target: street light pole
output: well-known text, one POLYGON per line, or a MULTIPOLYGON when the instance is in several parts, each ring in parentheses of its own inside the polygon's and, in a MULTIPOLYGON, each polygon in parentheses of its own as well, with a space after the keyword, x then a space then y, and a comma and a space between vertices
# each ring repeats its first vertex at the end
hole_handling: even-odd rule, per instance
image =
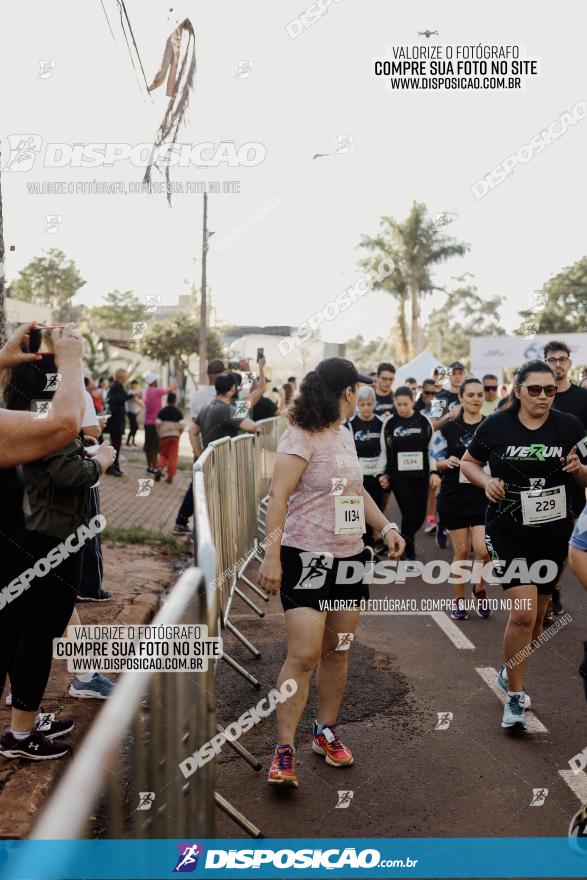
POLYGON ((208 247, 207 212, 207 194, 205 191, 204 196, 203 219, 202 256, 202 270, 201 283, 200 306, 199 360, 199 380, 201 384, 206 384, 207 380, 207 313, 206 290, 206 263, 208 247))

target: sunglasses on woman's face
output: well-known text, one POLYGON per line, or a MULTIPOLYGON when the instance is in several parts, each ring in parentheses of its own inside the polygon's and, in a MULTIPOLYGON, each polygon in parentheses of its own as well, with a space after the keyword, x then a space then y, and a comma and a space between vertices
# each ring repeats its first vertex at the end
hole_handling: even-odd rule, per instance
POLYGON ((554 397, 557 392, 557 385, 548 385, 544 386, 540 385, 522 385, 527 389, 529 396, 536 398, 540 396, 542 391, 544 391, 545 395, 550 398, 554 397))

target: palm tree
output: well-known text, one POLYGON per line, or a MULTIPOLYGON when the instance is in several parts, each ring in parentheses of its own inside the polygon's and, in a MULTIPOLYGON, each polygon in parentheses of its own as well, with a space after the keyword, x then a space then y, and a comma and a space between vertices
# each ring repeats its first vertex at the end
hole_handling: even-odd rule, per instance
POLYGON ((393 229, 392 224, 396 222, 391 217, 382 217, 380 221, 382 231, 378 236, 372 237, 363 235, 359 246, 371 252, 369 256, 360 261, 360 265, 369 271, 375 272, 382 261, 386 261, 394 267, 392 272, 380 280, 373 282, 373 289, 385 290, 398 300, 398 325, 401 356, 404 362, 410 359, 410 348, 406 315, 406 307, 408 296, 408 283, 399 264, 399 254, 393 243, 393 229))
POLYGON ((406 220, 401 222, 387 216, 382 217, 380 221, 382 231, 378 237, 372 238, 364 236, 360 246, 367 247, 372 253, 368 267, 373 268, 383 259, 393 259, 395 268, 393 273, 382 281, 381 286, 399 299, 399 334, 402 347, 407 349, 407 359, 421 352, 424 346, 423 332, 421 324, 421 303, 424 296, 435 289, 430 273, 434 266, 455 256, 462 256, 469 250, 469 245, 459 242, 445 234, 427 214, 426 207, 423 203, 414 202, 406 220), (407 344, 406 303, 409 297, 411 317, 410 343, 407 344))

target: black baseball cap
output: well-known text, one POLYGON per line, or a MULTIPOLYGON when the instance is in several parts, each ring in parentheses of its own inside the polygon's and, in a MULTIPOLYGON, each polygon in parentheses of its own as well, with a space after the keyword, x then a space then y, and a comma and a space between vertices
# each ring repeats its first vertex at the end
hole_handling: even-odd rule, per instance
POLYGON ((460 362, 456 361, 449 365, 449 369, 460 369, 464 371, 465 369, 464 365, 460 362))
POLYGON ((337 357, 332 357, 322 361, 316 366, 316 371, 328 387, 332 389, 335 393, 340 394, 343 389, 360 383, 372 385, 372 378, 359 373, 353 363, 349 360, 337 357))

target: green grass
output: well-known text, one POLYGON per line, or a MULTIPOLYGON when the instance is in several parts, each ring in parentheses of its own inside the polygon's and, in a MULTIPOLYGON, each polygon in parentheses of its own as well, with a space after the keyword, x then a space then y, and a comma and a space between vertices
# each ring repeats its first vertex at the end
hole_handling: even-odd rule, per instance
POLYGON ((118 545, 141 545, 157 547, 166 547, 171 553, 179 555, 186 553, 186 545, 179 537, 172 534, 153 532, 138 526, 132 527, 107 527, 101 534, 103 540, 110 541, 118 545))

